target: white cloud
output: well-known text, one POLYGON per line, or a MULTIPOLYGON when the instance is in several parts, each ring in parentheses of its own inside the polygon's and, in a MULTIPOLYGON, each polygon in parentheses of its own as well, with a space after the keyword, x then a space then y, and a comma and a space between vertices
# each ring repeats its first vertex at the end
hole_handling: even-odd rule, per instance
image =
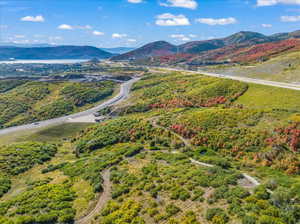
POLYGON ((62 40, 64 39, 60 36, 51 36, 47 38, 51 41, 57 41, 62 40))
POLYGON ((93 31, 93 35, 100 36, 104 35, 104 33, 99 31, 95 31, 97 30, 93 31))
POLYGON ((188 41, 192 40, 188 37, 185 37, 180 40, 184 41, 188 41))
POLYGON ((296 22, 300 21, 300 16, 281 16, 281 21, 284 22, 296 22))
POLYGON ((144 1, 142 0, 128 0, 129 3, 135 3, 133 4, 141 3, 144 1))
POLYGON ((279 4, 288 4, 293 5, 291 4, 300 5, 300 0, 257 0, 257 6, 271 6, 279 4))
POLYGON ((74 26, 75 29, 90 30, 92 29, 92 26, 88 25, 84 25, 86 26, 74 26))
POLYGON ((127 39, 127 41, 133 43, 138 41, 135 39, 127 39))
POLYGON ((58 41, 59 42, 63 40, 63 37, 59 36, 50 36, 49 38, 48 36, 49 44, 52 45, 58 45, 58 41))
POLYGON ((272 26, 272 24, 262 24, 260 25, 264 28, 271 28, 272 26))
POLYGON ((15 35, 14 37, 18 39, 26 38, 25 37, 25 35, 15 35))
POLYGON ((13 44, 28 44, 32 42, 29 40, 15 40, 11 42, 15 43, 13 44))
POLYGON ((189 35, 189 37, 183 34, 173 34, 169 36, 171 37, 171 38, 182 41, 190 41, 191 39, 190 40, 191 35, 189 35))
POLYGON ((165 3, 160 3, 161 6, 172 7, 179 7, 191 9, 196 9, 198 6, 198 2, 197 4, 196 0, 167 0, 167 2, 165 3))
POLYGON ((157 16, 156 25, 163 26, 183 26, 190 25, 190 22, 188 18, 181 14, 179 15, 174 15, 170 13, 165 13, 157 16))
POLYGON ((198 36, 194 34, 189 34, 189 37, 192 38, 196 38, 198 36))
POLYGON ((65 24, 60 24, 62 25, 58 26, 58 29, 65 30, 73 30, 74 29, 71 25, 65 24))
POLYGON ((89 25, 79 26, 74 26, 66 24, 60 24, 62 25, 58 26, 58 29, 67 30, 72 30, 76 29, 81 30, 91 30, 93 27, 89 25))
POLYGON ((42 15, 38 15, 36 16, 26 16, 21 18, 21 21, 36 22, 44 22, 45 20, 43 16, 42 15))
POLYGON ((210 25, 226 25, 233 24, 237 23, 237 20, 235 18, 231 17, 227 18, 222 18, 218 19, 210 18, 202 18, 196 19, 196 22, 205 24, 210 25))
POLYGON ((119 39, 127 37, 127 34, 125 34, 113 33, 112 36, 112 38, 116 39, 119 38, 119 39))
POLYGON ((170 35, 171 38, 175 38, 176 39, 185 37, 185 35, 181 34, 174 34, 170 35))

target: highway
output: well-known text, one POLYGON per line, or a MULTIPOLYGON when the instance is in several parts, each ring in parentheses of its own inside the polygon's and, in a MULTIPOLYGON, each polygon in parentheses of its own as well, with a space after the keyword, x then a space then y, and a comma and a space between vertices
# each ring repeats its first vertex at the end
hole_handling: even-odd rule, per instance
POLYGON ((159 67, 148 67, 150 70, 154 68, 157 69, 163 69, 171 71, 178 71, 191 73, 204 75, 214 77, 228 79, 236 80, 244 82, 258 84, 283 88, 295 90, 300 90, 300 85, 288 83, 271 81, 266 80, 256 79, 244 77, 235 76, 227 75, 220 74, 207 72, 203 71, 194 71, 181 69, 177 68, 159 67))
MULTIPOLYGON (((130 89, 133 83, 140 79, 138 78, 133 79, 126 82, 121 85, 119 94, 113 98, 95 107, 85 111, 74 114, 52 119, 33 123, 31 124, 24 125, 12 127, 0 130, 0 136, 8 134, 19 131, 24 131, 29 130, 46 127, 51 125, 55 125, 64 123, 68 122, 72 122, 72 119, 84 118, 100 110, 118 103, 125 99, 129 96, 130 89)), ((295 90, 300 90, 300 85, 287 83, 256 79, 251 78, 234 76, 211 73, 203 71, 193 71, 175 68, 153 67, 148 67, 149 70, 154 69, 164 69, 170 71, 178 71, 197 74, 203 75, 220 78, 236 80, 244 82, 264 85, 295 90)))
POLYGON ((51 125, 55 125, 62 124, 68 122, 69 122, 73 119, 81 117, 85 117, 89 115, 93 115, 96 112, 107 107, 114 105, 121 102, 129 96, 131 86, 137 81, 140 79, 138 78, 134 78, 122 84, 121 85, 119 94, 111 99, 103 103, 85 111, 61 117, 42 121, 24 125, 12 127, 0 130, 0 136, 9 134, 15 132, 32 130, 33 129, 43 128, 51 125))

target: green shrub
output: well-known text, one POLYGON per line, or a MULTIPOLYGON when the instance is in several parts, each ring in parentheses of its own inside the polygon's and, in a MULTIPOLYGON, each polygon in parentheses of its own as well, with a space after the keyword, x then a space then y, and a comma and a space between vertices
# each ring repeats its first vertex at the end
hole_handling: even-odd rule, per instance
POLYGON ((215 217, 219 217, 218 219, 220 218, 226 222, 224 223, 228 222, 229 218, 228 217, 224 211, 223 209, 219 208, 209 208, 206 213, 206 219, 210 221, 212 221, 215 217))
POLYGON ((57 151, 57 146, 50 144, 39 143, 33 142, 28 142, 26 143, 22 143, 5 146, 0 146, 0 156, 5 159, 0 160, 0 166, 1 172, 10 175, 16 175, 26 171, 32 167, 37 164, 41 164, 51 159, 55 155, 57 151))
POLYGON ((9 190, 11 186, 11 182, 9 178, 7 176, 1 175, 1 172, 0 174, 0 197, 1 197, 9 190))
POLYGON ((3 93, 8 91, 16 87, 26 83, 28 81, 22 80, 15 80, 11 79, 13 80, 0 80, 0 93, 3 93))
POLYGON ((247 215, 243 217, 242 220, 242 224, 256 224, 257 222, 257 217, 253 216, 251 216, 247 215))
POLYGON ((66 184, 45 184, 34 188, 18 195, 14 198, 5 202, 0 203, 0 214, 8 219, 14 223, 44 223, 65 222, 70 222, 74 221, 75 211, 72 207, 72 202, 75 198, 75 193, 70 190, 70 186, 67 182, 66 184))
POLYGON ((141 211, 141 205, 138 203, 132 200, 128 200, 118 204, 114 202, 109 202, 107 206, 104 209, 101 215, 100 219, 101 223, 106 224, 118 223, 131 224, 144 224, 145 222, 142 217, 139 216, 139 212, 141 211))
POLYGON ((170 217, 177 214, 177 213, 181 211, 180 208, 179 208, 173 204, 170 204, 166 206, 166 212, 168 216, 169 217, 170 217))

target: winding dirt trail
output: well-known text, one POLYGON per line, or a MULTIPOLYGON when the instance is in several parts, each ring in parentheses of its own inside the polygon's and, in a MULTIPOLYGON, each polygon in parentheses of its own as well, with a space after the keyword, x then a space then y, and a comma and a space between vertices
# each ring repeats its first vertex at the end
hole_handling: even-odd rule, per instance
POLYGON ((111 190, 112 184, 110 181, 110 172, 109 170, 105 170, 102 174, 103 182, 103 191, 97 202, 97 203, 94 209, 90 211, 87 215, 74 222, 76 224, 89 224, 95 216, 96 215, 100 213, 100 212, 106 204, 111 198, 111 190))
MULTIPOLYGON (((165 127, 161 126, 157 124, 157 117, 153 117, 155 118, 149 119, 149 120, 154 127, 162 129, 166 131, 170 131, 171 133, 177 137, 183 142, 186 147, 192 147, 192 146, 189 140, 174 132, 165 127)), ((252 184, 252 187, 256 187, 262 184, 253 177, 245 173, 242 173, 243 177, 252 184)), ((191 158, 190 159, 191 163, 202 166, 209 167, 214 167, 214 165, 206 163, 200 162, 191 158)), ((267 189, 268 192, 272 194, 273 193, 271 190, 267 189)))
POLYGON ((157 117, 156 117, 149 119, 149 120, 153 126, 154 127, 165 130, 166 131, 171 132, 171 133, 182 141, 186 147, 190 147, 192 146, 188 139, 186 139, 180 135, 172 131, 167 128, 157 124, 157 117))

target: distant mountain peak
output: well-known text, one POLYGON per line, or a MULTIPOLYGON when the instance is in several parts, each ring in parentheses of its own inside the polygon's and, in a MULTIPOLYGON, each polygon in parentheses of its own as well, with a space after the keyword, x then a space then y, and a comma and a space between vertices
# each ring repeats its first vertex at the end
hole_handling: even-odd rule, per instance
POLYGON ((172 54, 176 53, 177 49, 177 46, 173 45, 166 41, 156 41, 147 44, 137 49, 121 55, 112 57, 112 60, 123 60, 138 59, 155 56, 163 56, 172 54))
POLYGON ((225 38, 223 38, 225 45, 229 45, 245 43, 246 44, 253 44, 260 43, 264 42, 269 41, 269 37, 257 32, 247 31, 241 31, 237 33, 236 33, 225 38))

